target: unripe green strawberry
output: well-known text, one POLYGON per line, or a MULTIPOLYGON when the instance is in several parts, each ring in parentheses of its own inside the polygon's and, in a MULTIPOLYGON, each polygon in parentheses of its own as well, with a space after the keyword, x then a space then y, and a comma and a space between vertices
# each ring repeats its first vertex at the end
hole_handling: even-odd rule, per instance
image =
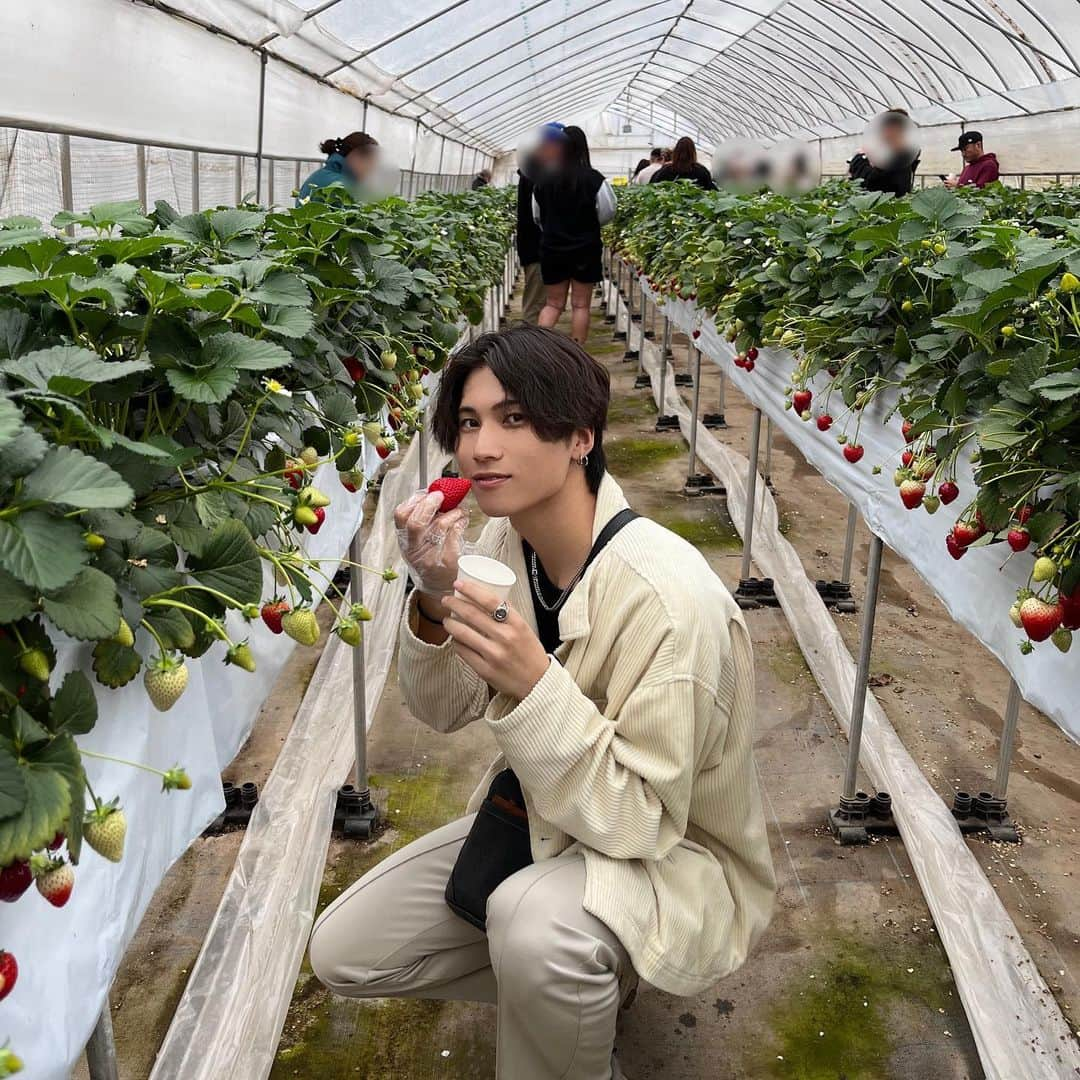
POLYGON ((303 527, 309 527, 318 523, 318 517, 313 508, 305 505, 298 505, 293 512, 293 518, 296 525, 303 527))
POLYGON ((1067 653, 1071 647, 1073 635, 1071 631, 1063 627, 1058 629, 1051 635, 1051 639, 1054 645, 1063 653, 1067 653))
POLYGON ((388 370, 393 370, 396 366, 398 357, 393 350, 388 349, 381 352, 380 357, 380 363, 383 369, 388 370))
POLYGON ((180 767, 175 767, 166 772, 163 776, 162 791, 174 790, 190 790, 192 786, 192 781, 184 769, 180 767))
POLYGON ((298 494, 298 501, 303 505, 315 507, 325 507, 331 505, 331 499, 319 489, 312 486, 308 486, 301 489, 298 494))
POLYGON ((48 682, 51 671, 48 656, 41 648, 31 648, 22 652, 19 657, 19 666, 28 675, 40 682, 48 682))
POLYGON ((386 582, 391 582, 397 579, 399 575, 392 568, 386 568, 382 573, 382 579, 386 582))
POLYGON ((319 460, 319 453, 314 447, 305 446, 299 456, 300 461, 309 468, 317 464, 319 460))
POLYGON ((83 835, 89 845, 101 856, 115 863, 120 862, 123 856, 127 825, 126 818, 123 810, 114 804, 98 806, 85 817, 83 835))
POLYGON ((938 496, 928 496, 930 495, 924 497, 922 504, 927 513, 932 514, 936 513, 940 505, 940 500, 938 496))
POLYGON ((1045 582, 1053 580, 1057 572, 1057 566, 1055 562, 1048 557, 1044 556, 1036 560, 1032 573, 1033 580, 1040 582, 1045 582))
POLYGON ((226 653, 225 664, 237 666, 248 672, 253 673, 256 669, 255 659, 248 643, 244 641, 231 646, 226 653))
POLYGON ((0 1077, 12 1076, 22 1071, 24 1067, 23 1060, 19 1057, 11 1050, 6 1046, 0 1048, 0 1077))
POLYGON ((373 614, 367 606, 363 604, 353 604, 350 610, 350 614, 352 618, 360 622, 367 622, 373 619, 373 614))
POLYGON ((1060 286, 1060 290, 1065 293, 1073 293, 1080 290, 1080 278, 1071 272, 1067 272, 1062 275, 1060 286))
POLYGON ((188 682, 188 670, 183 659, 175 654, 167 652, 156 656, 148 667, 144 677, 144 687, 154 707, 163 712, 170 710, 186 689, 188 682))
POLYGON ((282 626, 285 633, 300 644, 307 646, 313 646, 318 642, 321 632, 314 613, 310 608, 300 607, 289 612, 282 617, 282 626))
POLYGON ((348 620, 342 622, 335 628, 336 632, 342 641, 347 645, 355 648, 361 643, 362 637, 361 627, 354 621, 348 620))
POLYGON ((87 550, 94 552, 101 550, 106 544, 105 538, 96 533, 88 531, 83 534, 83 538, 84 544, 87 550))
POLYGON ((116 633, 110 641, 124 647, 130 647, 134 645, 134 635, 132 630, 128 623, 121 617, 119 627, 116 633))
POLYGON ((1013 603, 1009 610, 1009 616, 1010 620, 1017 629, 1022 628, 1023 624, 1020 615, 1020 611, 1021 601, 1018 600, 1013 603))
POLYGON ((383 429, 381 423, 370 421, 363 424, 362 429, 364 435, 370 442, 375 443, 379 441, 382 437, 383 429))
POLYGON ((417 382, 410 382, 406 388, 408 394, 413 400, 418 401, 424 396, 424 390, 421 384, 417 382))

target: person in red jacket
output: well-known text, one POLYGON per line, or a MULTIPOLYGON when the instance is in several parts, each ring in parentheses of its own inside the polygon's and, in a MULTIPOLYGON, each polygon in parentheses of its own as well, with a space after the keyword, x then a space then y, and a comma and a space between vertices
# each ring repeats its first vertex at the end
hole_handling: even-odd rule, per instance
POLYGON ((961 152, 965 165, 959 177, 950 177, 945 180, 945 185, 950 188, 955 188, 968 185, 974 186, 981 189, 999 178, 999 164, 995 154, 984 152, 982 133, 974 131, 962 133, 957 144, 952 150, 961 152))

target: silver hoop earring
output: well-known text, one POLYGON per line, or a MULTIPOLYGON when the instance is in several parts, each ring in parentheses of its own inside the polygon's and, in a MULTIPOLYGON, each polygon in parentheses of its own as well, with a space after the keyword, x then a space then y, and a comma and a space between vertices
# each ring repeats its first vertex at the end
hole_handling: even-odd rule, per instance
POLYGON ((578 460, 578 464, 583 467, 587 466, 589 462, 589 457, 587 453, 578 460))

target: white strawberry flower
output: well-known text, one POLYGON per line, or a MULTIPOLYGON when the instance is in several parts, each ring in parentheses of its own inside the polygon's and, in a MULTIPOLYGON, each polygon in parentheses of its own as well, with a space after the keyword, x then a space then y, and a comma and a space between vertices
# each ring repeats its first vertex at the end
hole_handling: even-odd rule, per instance
POLYGON ((269 392, 282 397, 290 398, 293 396, 291 391, 284 387, 284 385, 277 380, 272 378, 266 378, 263 382, 265 389, 269 392))

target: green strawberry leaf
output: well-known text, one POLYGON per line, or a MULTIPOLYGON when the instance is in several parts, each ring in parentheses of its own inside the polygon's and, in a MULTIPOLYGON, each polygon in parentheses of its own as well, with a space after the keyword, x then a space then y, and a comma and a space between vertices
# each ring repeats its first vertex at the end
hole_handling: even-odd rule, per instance
POLYGON ((0 565, 21 582, 43 592, 60 588, 72 581, 90 556, 82 540, 82 532, 79 526, 71 520, 52 516, 37 510, 20 513, 16 518, 0 521, 0 565))
MULTIPOLYGON (((35 755, 38 760, 23 757, 19 770, 25 785, 26 795, 24 804, 19 812, 0 820, 0 865, 6 865, 16 859, 27 859, 33 852, 46 846, 65 823, 71 809, 71 793, 67 777, 68 770, 55 767, 54 762, 43 755, 35 755)), ((13 755, 11 745, 0 743, 0 749, 13 755)), ((58 740, 54 740, 46 749, 51 748, 58 740)), ((79 757, 75 750, 76 768, 79 757)))
POLYGON ((46 595, 42 600, 43 610, 59 629, 70 636, 82 640, 99 640, 111 637, 119 630, 120 610, 115 581, 110 576, 92 567, 86 567, 64 588, 46 595))
POLYGON ((10 360, 0 364, 0 370, 35 388, 77 397, 94 384, 116 380, 138 372, 149 370, 151 365, 148 360, 106 361, 90 350, 75 346, 57 346, 50 349, 29 353, 17 360, 10 360))
POLYGON ((217 370, 227 369, 260 371, 273 369, 289 365, 294 357, 287 350, 273 342, 253 338, 234 332, 213 334, 206 342, 202 349, 201 360, 202 364, 217 370))
POLYGON ((21 812, 25 806, 28 798, 25 774, 9 744, 0 741, 0 820, 9 818, 21 812))
POLYGON ((195 642, 195 632, 189 619, 182 610, 174 608, 159 607, 147 610, 145 619, 153 628, 167 648, 182 649, 190 647, 195 642))
POLYGON ((71 735, 83 735, 93 730, 98 718, 97 702, 90 682, 82 672, 74 671, 68 673, 50 704, 49 722, 53 733, 67 733, 71 735))
POLYGON ((18 407, 6 396, 0 396, 0 448, 7 446, 19 433, 23 428, 24 424, 22 414, 18 407))
POLYGON ((50 449, 40 464, 25 480, 24 498, 88 509, 120 509, 133 501, 134 493, 129 485, 106 464, 69 446, 57 446, 50 449))
POLYGON ((293 339, 300 339, 306 337, 311 331, 315 324, 315 316, 310 310, 300 307, 277 306, 270 309, 262 319, 262 324, 266 329, 279 336, 293 339))
POLYGON ((191 576, 201 584, 219 591, 241 603, 253 603, 260 599, 262 587, 262 563, 256 546, 245 526, 236 520, 224 522, 216 528, 200 558, 193 561, 194 571, 191 576))
POLYGON ((0 624, 16 622, 35 610, 38 597, 36 591, 23 584, 6 571, 0 569, 0 624))
POLYGON ((166 374, 169 384, 178 395, 197 404, 217 404, 225 401, 235 388, 239 381, 239 372, 232 367, 211 367, 194 370, 178 369, 169 370, 166 374))
POLYGON ((111 641, 100 641, 93 650, 93 670, 98 681, 105 686, 116 688, 126 685, 137 675, 142 663, 141 655, 133 648, 121 645, 111 641))

